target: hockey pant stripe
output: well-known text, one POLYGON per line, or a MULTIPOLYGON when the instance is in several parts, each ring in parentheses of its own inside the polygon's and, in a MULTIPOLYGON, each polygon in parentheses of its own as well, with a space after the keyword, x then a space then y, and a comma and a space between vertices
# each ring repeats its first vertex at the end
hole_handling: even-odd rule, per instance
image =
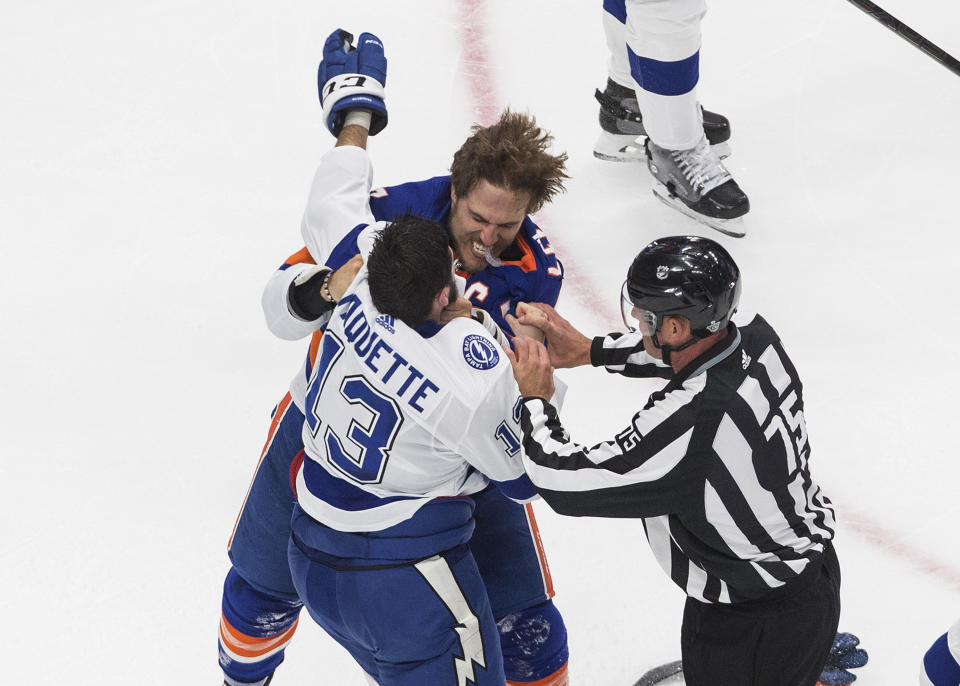
POLYGON ((569 686, 568 664, 564 663, 562 667, 552 674, 539 680, 531 682, 525 682, 506 680, 507 686, 569 686))
POLYGON ((540 564, 541 571, 544 583, 544 589, 548 598, 553 598, 555 594, 553 582, 535 515, 532 504, 528 503, 523 506, 535 546, 540 564))
POLYGON ((228 550, 232 545, 236 530, 248 499, 258 472, 264 458, 272 444, 278 428, 284 415, 292 403, 292 399, 289 392, 283 397, 274 410, 273 416, 265 443, 258 459, 257 464, 252 477, 239 512, 229 538, 227 546, 228 550))
POLYGON ((228 621, 225 616, 221 615, 220 630, 220 637, 222 649, 233 660, 240 663, 254 663, 265 659, 283 650, 290 641, 297 628, 299 619, 294 620, 293 624, 283 632, 275 636, 257 637, 247 635, 234 628, 228 621))

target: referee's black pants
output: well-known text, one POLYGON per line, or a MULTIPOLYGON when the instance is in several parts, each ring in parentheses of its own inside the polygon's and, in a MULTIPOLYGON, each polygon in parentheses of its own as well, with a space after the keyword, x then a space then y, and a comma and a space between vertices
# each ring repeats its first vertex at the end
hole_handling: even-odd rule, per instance
POLYGON ((706 604, 688 597, 685 605, 681 635, 681 644, 684 678, 687 686, 814 686, 823 668, 838 626, 840 610, 840 567, 833 545, 828 543, 818 577, 795 592, 773 599, 730 605, 706 604))

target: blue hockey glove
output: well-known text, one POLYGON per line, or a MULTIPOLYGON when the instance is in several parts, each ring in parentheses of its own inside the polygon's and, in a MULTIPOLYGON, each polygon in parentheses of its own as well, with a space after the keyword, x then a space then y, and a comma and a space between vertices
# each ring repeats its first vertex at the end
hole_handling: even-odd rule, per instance
POLYGON ((342 127, 347 111, 353 109, 364 109, 371 112, 372 118, 369 134, 376 135, 387 125, 387 112, 384 100, 387 63, 381 40, 371 33, 361 33, 356 49, 352 46, 353 35, 339 28, 327 38, 323 51, 323 57, 318 70, 318 91, 323 110, 324 121, 332 134, 338 136, 342 127))
POLYGON ((845 686, 853 683, 857 677, 847 670, 861 667, 868 663, 868 653, 859 647, 859 638, 851 633, 837 633, 834 640, 824 668, 820 676, 818 683, 824 686, 845 686))

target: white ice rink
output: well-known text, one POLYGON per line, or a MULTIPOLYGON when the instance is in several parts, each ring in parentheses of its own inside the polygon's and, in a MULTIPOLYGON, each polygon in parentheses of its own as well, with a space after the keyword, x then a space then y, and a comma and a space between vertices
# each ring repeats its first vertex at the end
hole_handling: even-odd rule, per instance
MULTIPOLYGON (((570 191, 538 216, 568 270, 559 309, 591 334, 616 329, 618 290, 632 255, 658 235, 705 231, 730 249, 744 272, 743 310, 762 312, 781 334, 804 382, 813 471, 837 506, 843 585, 842 629, 859 634, 871 657, 858 686, 913 685, 924 648, 960 616, 960 441, 958 437, 960 252, 957 237, 960 196, 960 79, 842 0, 804 2, 716 1, 704 24, 700 98, 733 121, 731 170, 752 200, 746 239, 727 239, 671 211, 653 198, 646 169, 596 161, 590 151, 598 130, 593 90, 606 80, 599 0, 450 0, 318 2, 6 0, 0 10, 0 434, 4 438, 0 468, 0 683, 29 685, 218 684, 216 645, 225 544, 263 442, 269 412, 298 366, 304 346, 273 339, 262 322, 258 295, 271 270, 300 246, 299 220, 316 161, 333 141, 322 125, 314 80, 323 40, 334 27, 378 33, 387 47, 389 126, 370 146, 381 185, 442 174, 470 126, 507 106, 532 112, 570 155, 570 191)), ((575 686, 628 686, 647 667, 678 657, 682 595, 653 562, 639 522, 559 518, 540 504, 537 511, 571 641, 571 672, 575 686)), ((646 397, 650 387, 593 370, 576 370, 563 416, 577 442, 595 442, 621 428, 646 397)), ((353 661, 304 615, 275 685, 362 685, 353 661)), ((960 7, 955 0, 880 0, 886 9, 955 55, 960 55, 960 7)))

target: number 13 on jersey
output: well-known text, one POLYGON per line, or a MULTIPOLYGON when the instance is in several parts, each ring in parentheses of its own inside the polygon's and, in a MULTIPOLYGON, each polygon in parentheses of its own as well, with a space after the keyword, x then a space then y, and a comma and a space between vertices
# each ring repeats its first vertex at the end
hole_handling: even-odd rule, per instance
POLYGON ((359 483, 368 484, 380 482, 392 447, 404 419, 395 401, 374 388, 362 374, 339 377, 332 372, 344 349, 344 344, 329 331, 323 335, 306 396, 306 419, 317 449, 325 448, 328 462, 347 477, 359 483), (338 392, 322 394, 328 383, 338 383, 338 392), (321 394, 325 403, 320 408, 321 394))

